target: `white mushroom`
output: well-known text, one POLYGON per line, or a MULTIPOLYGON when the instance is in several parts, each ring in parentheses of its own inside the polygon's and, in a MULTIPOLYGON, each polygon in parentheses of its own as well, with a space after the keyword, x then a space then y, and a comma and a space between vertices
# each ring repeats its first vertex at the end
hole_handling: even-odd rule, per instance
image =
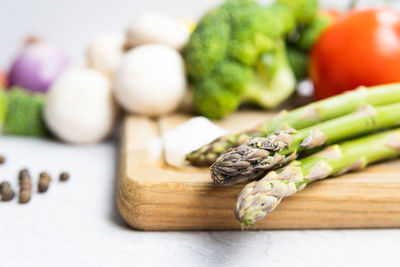
POLYGON ((88 66, 95 69, 99 70, 112 77, 121 60, 123 53, 123 49, 125 38, 123 35, 114 33, 109 33, 105 34, 97 35, 89 45, 87 52, 87 56, 88 66))
POLYGON ((152 116, 164 114, 173 111, 181 102, 185 94, 186 86, 186 81, 184 63, 181 55, 175 50, 169 47, 162 45, 145 45, 134 48, 125 54, 121 64, 115 75, 114 87, 116 98, 120 105, 127 111, 152 116))
POLYGON ((112 92, 109 81, 106 76, 97 71, 86 68, 74 68, 66 71, 60 76, 50 88, 47 94, 44 109, 44 118, 48 127, 57 137, 66 142, 84 144, 97 142, 108 136, 112 129, 116 110, 113 100, 112 92))
POLYGON ((147 44, 161 44, 166 45, 178 50, 181 50, 188 41, 190 34, 190 28, 182 22, 176 19, 161 14, 153 13, 146 13, 139 16, 132 21, 128 27, 126 38, 126 45, 128 49, 137 46, 147 44))

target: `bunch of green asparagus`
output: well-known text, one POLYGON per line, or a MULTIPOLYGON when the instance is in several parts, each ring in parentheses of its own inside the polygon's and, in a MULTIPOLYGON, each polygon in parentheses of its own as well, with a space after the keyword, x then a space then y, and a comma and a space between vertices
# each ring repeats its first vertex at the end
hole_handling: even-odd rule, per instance
POLYGON ((216 185, 227 186, 245 181, 251 181, 239 195, 235 209, 235 217, 245 226, 252 226, 270 212, 274 210, 283 198, 303 189, 308 183, 335 175, 340 175, 349 171, 359 170, 372 163, 400 155, 400 83, 391 84, 367 88, 362 88, 290 111, 285 111, 255 128, 244 132, 223 136, 187 155, 187 160, 194 165, 203 166, 210 165, 211 176, 216 185))

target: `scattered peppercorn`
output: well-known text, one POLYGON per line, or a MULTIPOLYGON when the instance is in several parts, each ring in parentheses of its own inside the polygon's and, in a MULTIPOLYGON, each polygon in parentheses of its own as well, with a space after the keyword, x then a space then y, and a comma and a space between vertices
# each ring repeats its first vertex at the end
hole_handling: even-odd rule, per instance
POLYGON ((1 201, 9 201, 13 199, 15 195, 15 193, 12 189, 9 183, 7 182, 3 182, 1 183, 0 184, 0 197, 1 201))
POLYGON ((5 161, 5 157, 4 156, 0 156, 0 164, 3 164, 5 161))
POLYGON ((59 179, 61 180, 59 181, 65 181, 69 180, 70 175, 66 172, 62 172, 60 175, 59 179))
POLYGON ((19 172, 19 183, 20 187, 19 194, 19 203, 26 203, 30 201, 31 199, 31 194, 32 186, 31 177, 27 169, 24 169, 19 172))
POLYGON ((38 188, 38 192, 42 193, 47 191, 50 183, 51 182, 51 178, 49 174, 46 172, 41 172, 39 176, 38 188))
POLYGON ((27 169, 26 168, 21 170, 20 171, 18 175, 18 179, 20 183, 21 183, 21 182, 24 178, 28 176, 29 178, 30 176, 30 175, 27 169))

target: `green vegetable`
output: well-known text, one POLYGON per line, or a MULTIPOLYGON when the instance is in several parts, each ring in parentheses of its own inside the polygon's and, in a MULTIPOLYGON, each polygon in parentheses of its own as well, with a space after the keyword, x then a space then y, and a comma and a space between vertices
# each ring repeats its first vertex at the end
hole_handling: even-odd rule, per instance
POLYGON ((318 14, 312 22, 304 27, 300 32, 299 34, 299 38, 297 42, 297 46, 303 50, 305 51, 309 51, 312 47, 321 34, 332 22, 332 18, 329 16, 322 13, 318 13, 318 14))
POLYGON ((290 65, 295 75, 296 79, 300 80, 306 78, 308 75, 308 59, 310 51, 317 40, 323 31, 333 22, 332 17, 323 13, 319 12, 312 21, 308 22, 310 23, 300 25, 297 29, 289 34, 288 39, 287 52, 290 65))
POLYGON ((275 107, 288 98, 295 88, 295 78, 287 60, 284 38, 287 34, 295 29, 297 24, 311 21, 317 13, 318 6, 316 0, 280 0, 268 7, 264 7, 251 0, 230 0, 204 15, 191 36, 184 53, 190 80, 195 89, 194 98, 195 107, 199 113, 211 118, 221 118, 237 109, 241 102, 249 102, 257 104, 264 108, 271 108, 275 107))
POLYGON ((248 181, 258 179, 263 176, 269 171, 286 164, 297 158, 298 154, 303 151, 306 152, 311 151, 315 148, 340 141, 347 140, 353 137, 371 133, 375 131, 397 126, 400 122, 400 102, 380 107, 367 106, 354 113, 334 119, 297 131, 290 129, 277 131, 265 138, 261 137, 251 138, 242 145, 222 154, 210 168, 211 172, 211 176, 215 183, 222 186, 228 186, 243 181, 248 181))
POLYGON ((287 52, 289 63, 292 69, 297 80, 300 80, 306 78, 308 73, 308 53, 292 45, 287 47, 287 52))
POLYGON ((43 136, 48 133, 43 121, 41 112, 44 101, 44 95, 38 93, 32 94, 21 89, 14 88, 6 93, 7 103, 7 108, 3 101, 0 109, 7 109, 3 127, 3 133, 11 135, 43 136))
POLYGON ((289 7, 293 10, 294 16, 296 18, 297 24, 307 24, 313 21, 315 18, 317 14, 317 10, 319 9, 318 2, 319 1, 301 0, 277 0, 277 4, 278 3, 285 5, 289 7))
POLYGON ((198 83, 194 92, 194 101, 196 108, 201 114, 210 118, 220 117, 224 116, 223 111, 231 111, 236 110, 239 105, 239 99, 236 94, 231 91, 226 89, 220 85, 217 81, 211 79, 207 79, 198 83))
POLYGON ((264 178, 256 182, 252 182, 245 186, 239 195, 235 209, 235 217, 245 226, 253 226, 255 222, 263 218, 277 207, 283 198, 290 196, 303 189, 310 183, 334 175, 340 175, 347 172, 363 169, 368 165, 375 162, 396 157, 400 155, 400 129, 396 129, 380 133, 374 134, 337 145, 333 145, 320 152, 309 157, 294 161, 290 164, 276 171, 269 172, 264 178))
POLYGON ((208 166, 215 162, 219 155, 225 151, 241 145, 250 138, 260 136, 265 137, 277 130, 279 130, 286 125, 297 130, 312 126, 324 121, 330 120, 353 112, 366 105, 379 106, 400 102, 400 83, 389 84, 360 89, 341 94, 324 100, 318 101, 302 107, 289 111, 282 111, 279 115, 267 120, 255 128, 237 133, 232 133, 218 138, 212 142, 188 154, 186 158, 191 164, 201 166, 208 166))

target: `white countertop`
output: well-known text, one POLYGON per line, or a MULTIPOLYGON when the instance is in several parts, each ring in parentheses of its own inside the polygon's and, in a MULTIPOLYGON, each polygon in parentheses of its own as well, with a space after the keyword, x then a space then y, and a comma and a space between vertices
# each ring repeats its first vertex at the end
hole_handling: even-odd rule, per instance
POLYGON ((117 212, 115 200, 117 169, 117 146, 115 141, 91 146, 70 146, 47 140, 13 137, 0 137, 0 154, 6 156, 7 160, 5 164, 0 166, 0 179, 11 181, 15 190, 17 186, 17 172, 26 166, 31 172, 35 191, 39 171, 46 170, 54 177, 47 194, 34 193, 31 202, 25 205, 18 204, 16 199, 7 203, 0 203, 0 267, 25 266, 51 267, 92 266, 287 266, 398 266, 400 230, 320 230, 294 231, 262 231, 244 232, 236 231, 214 232, 145 232, 132 230, 123 223, 117 212), (59 182, 56 177, 63 169, 71 173, 71 180, 65 183, 59 182))

